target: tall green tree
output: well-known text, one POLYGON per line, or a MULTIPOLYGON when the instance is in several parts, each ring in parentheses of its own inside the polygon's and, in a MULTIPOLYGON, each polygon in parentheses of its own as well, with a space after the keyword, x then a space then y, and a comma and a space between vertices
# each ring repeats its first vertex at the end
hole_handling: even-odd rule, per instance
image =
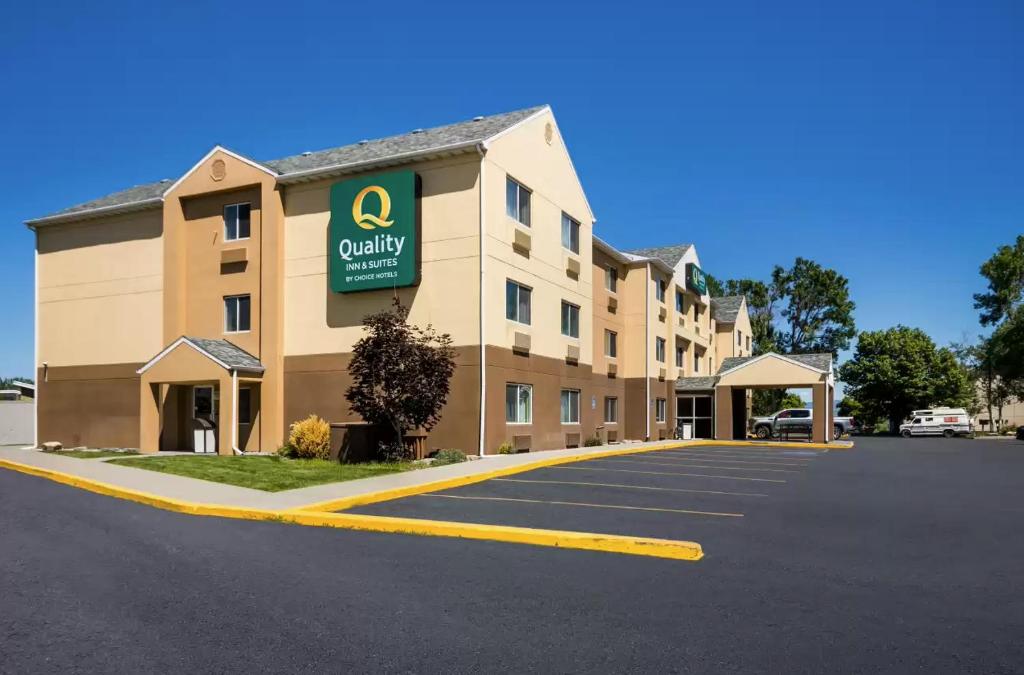
POLYGON ((929 336, 919 329, 899 325, 891 329, 860 332, 853 357, 840 367, 840 377, 846 385, 846 393, 860 403, 864 415, 869 421, 888 420, 891 431, 895 431, 902 420, 914 409, 940 405, 958 407, 968 407, 973 397, 973 385, 968 371, 949 348, 937 348, 929 336))
POLYGON ((975 308, 980 310, 980 320, 983 325, 996 325, 1008 318, 1024 301, 1024 234, 1018 235, 1014 244, 999 247, 994 255, 981 266, 980 273, 988 281, 988 290, 984 293, 974 294, 975 308))
POLYGON ((779 345, 784 353, 831 352, 835 358, 839 351, 847 348, 856 332, 853 316, 855 304, 850 298, 847 278, 832 269, 825 268, 813 261, 798 257, 790 269, 775 266, 772 274, 771 293, 784 303, 781 309, 782 328, 779 334, 779 345))

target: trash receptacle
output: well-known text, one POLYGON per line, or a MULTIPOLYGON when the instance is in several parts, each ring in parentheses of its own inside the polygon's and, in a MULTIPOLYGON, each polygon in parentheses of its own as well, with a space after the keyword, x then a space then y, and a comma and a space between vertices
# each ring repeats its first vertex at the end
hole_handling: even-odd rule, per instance
POLYGON ((193 450, 197 453, 216 453, 216 424, 210 420, 203 418, 193 418, 193 450))
POLYGON ((693 438, 692 429, 692 423, 683 423, 680 425, 681 429, 681 438, 684 440, 690 440, 693 438))

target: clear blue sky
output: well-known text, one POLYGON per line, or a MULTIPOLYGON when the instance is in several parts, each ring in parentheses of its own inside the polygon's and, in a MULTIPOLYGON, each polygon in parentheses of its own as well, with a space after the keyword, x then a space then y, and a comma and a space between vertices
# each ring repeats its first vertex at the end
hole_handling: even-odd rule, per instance
POLYGON ((970 295, 983 287, 976 269, 996 248, 1024 229, 1024 2, 921 2, 884 1, 851 3, 789 2, 658 3, 484 3, 445 7, 443 3, 190 3, 16 3, 7 7, 0 30, 0 182, 0 247, 4 262, 0 375, 32 374, 32 237, 21 221, 135 184, 182 174, 216 142, 261 160, 542 103, 552 104, 596 214, 598 234, 622 248, 690 241, 697 244, 705 269, 719 277, 766 277, 773 265, 804 255, 843 272, 851 281, 858 329, 879 329, 899 322, 921 327, 942 344, 979 330, 970 295))

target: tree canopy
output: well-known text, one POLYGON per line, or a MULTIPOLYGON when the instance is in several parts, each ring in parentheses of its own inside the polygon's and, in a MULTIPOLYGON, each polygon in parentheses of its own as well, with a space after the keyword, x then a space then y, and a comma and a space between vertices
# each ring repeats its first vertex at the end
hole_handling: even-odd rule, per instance
POLYGON ((383 454, 394 456, 403 453, 403 438, 407 431, 420 428, 430 431, 437 423, 450 391, 450 380, 455 368, 451 336, 447 334, 437 334, 429 324, 424 330, 407 322, 408 310, 396 298, 392 309, 369 315, 364 319, 365 335, 354 346, 352 359, 348 369, 354 381, 345 394, 352 410, 365 420, 392 432, 393 438, 383 454))
POLYGON ((892 431, 913 409, 934 406, 969 407, 974 395, 970 374, 949 348, 937 348, 929 336, 920 329, 899 325, 891 329, 861 332, 853 357, 839 368, 841 379, 846 385, 846 393, 860 405, 862 415, 872 422, 882 419, 888 420, 892 431))
POLYGON ((983 325, 995 325, 1008 318, 1019 308, 1024 300, 1024 235, 1018 235, 1014 244, 999 247, 994 255, 980 267, 981 275, 988 281, 988 291, 974 295, 975 308, 980 310, 980 320, 983 325))

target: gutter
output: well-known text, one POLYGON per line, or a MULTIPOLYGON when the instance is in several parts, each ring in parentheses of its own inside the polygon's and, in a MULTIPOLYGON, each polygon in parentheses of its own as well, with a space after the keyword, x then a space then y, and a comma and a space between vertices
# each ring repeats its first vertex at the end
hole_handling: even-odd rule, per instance
POLYGON ((25 221, 25 225, 30 229, 35 230, 38 226, 42 226, 89 219, 95 217, 136 211, 154 208, 163 204, 163 196, 150 199, 127 203, 108 206, 68 213, 54 215, 25 221))
POLYGON ((371 168, 378 165, 387 164, 404 163, 439 154, 465 152, 475 150, 479 152, 486 152, 486 141, 474 140, 447 145, 382 157, 371 160, 364 160, 280 174, 277 178, 277 183, 283 185, 311 180, 337 173, 342 173, 358 169, 371 168))

